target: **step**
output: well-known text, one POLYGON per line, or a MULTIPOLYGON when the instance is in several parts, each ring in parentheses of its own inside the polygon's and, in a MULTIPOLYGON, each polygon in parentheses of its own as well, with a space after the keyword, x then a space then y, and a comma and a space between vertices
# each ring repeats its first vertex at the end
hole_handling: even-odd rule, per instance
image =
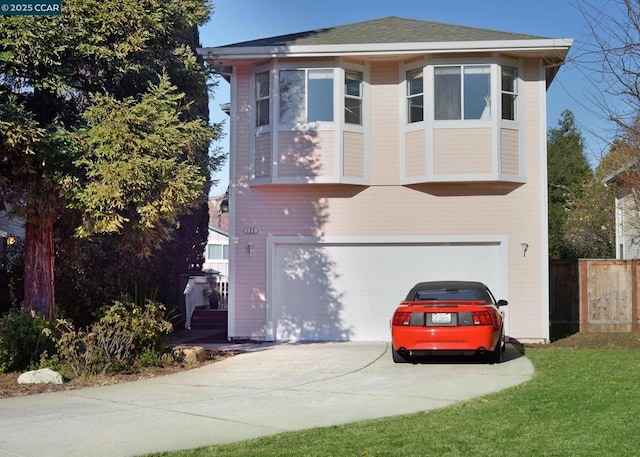
POLYGON ((228 313, 226 309, 196 308, 192 314, 191 323, 191 328, 198 329, 227 330, 228 319, 228 313))

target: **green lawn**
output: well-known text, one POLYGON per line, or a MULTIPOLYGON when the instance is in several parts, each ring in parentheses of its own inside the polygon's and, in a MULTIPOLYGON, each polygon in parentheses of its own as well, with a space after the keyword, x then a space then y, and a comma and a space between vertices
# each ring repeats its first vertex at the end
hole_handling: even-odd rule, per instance
POLYGON ((555 349, 527 349, 526 356, 535 364, 536 372, 531 381, 504 391, 435 411, 368 421, 341 426, 287 433, 237 443, 161 455, 172 457, 201 456, 465 456, 640 456, 640 351, 631 349, 555 349))

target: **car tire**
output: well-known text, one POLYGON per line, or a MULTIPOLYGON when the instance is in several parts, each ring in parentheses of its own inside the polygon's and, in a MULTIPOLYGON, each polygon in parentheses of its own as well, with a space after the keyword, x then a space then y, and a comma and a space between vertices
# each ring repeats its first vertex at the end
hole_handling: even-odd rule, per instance
POLYGON ((506 349, 504 343, 502 339, 500 339, 494 350, 489 353, 489 358, 491 363, 500 364, 503 360, 503 351, 506 349))
POLYGON ((395 364, 396 363, 408 363, 409 361, 410 360, 406 357, 402 355, 394 348, 393 343, 391 346, 392 358, 395 364))

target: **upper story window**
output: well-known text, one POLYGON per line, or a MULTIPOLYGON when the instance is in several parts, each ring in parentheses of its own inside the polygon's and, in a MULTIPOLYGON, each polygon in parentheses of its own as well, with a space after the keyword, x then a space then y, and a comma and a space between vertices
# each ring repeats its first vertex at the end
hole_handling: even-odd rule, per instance
POLYGON ((434 120, 467 120, 490 119, 491 86, 490 65, 459 65, 455 66, 434 66, 434 120))
POLYGON ((345 98, 344 102, 345 114, 345 123, 351 124, 362 125, 362 114, 363 92, 363 73, 361 72, 347 70, 349 71, 345 71, 345 98))
POLYGON ((424 120, 424 94, 423 77, 424 71, 421 67, 420 69, 411 70, 406 73, 407 89, 407 117, 408 123, 420 122, 424 120))
POLYGON ((518 74, 517 68, 505 66, 503 66, 501 70, 501 91, 502 113, 501 118, 504 120, 509 120, 516 121, 518 88, 517 86, 518 74))
POLYGON ((333 69, 304 69, 300 70, 279 70, 279 99, 280 105, 279 120, 280 124, 290 124, 329 121, 333 121, 333 69))
POLYGON ((270 106, 269 102, 270 94, 270 75, 268 71, 256 74, 255 81, 256 127, 264 126, 269 124, 270 116, 269 117, 270 106))

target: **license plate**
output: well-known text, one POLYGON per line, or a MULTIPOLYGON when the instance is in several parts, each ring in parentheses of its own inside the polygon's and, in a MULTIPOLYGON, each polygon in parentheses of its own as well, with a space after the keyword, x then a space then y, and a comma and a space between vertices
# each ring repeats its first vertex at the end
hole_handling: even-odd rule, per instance
POLYGON ((432 316, 432 323, 435 324, 447 324, 451 323, 451 313, 433 313, 432 316))

